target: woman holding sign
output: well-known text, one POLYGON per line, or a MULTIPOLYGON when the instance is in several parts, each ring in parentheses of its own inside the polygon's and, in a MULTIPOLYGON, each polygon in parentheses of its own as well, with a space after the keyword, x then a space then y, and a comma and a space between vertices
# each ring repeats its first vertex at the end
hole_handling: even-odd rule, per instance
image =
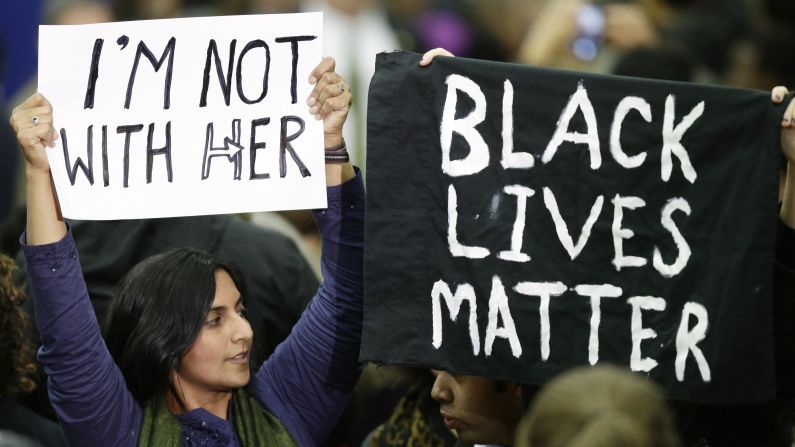
POLYGON ((346 82, 335 71, 335 60, 326 57, 315 69, 308 80, 315 86, 307 101, 311 115, 324 120, 328 208, 314 214, 323 239, 323 267, 325 280, 290 336, 251 377, 248 356, 252 343, 252 330, 245 317, 243 284, 236 270, 218 256, 190 249, 180 249, 144 260, 124 277, 111 304, 103 340, 89 300, 71 233, 60 215, 50 176, 46 150, 56 139, 51 105, 38 93, 15 109, 11 121, 26 160, 28 219, 22 241, 27 261, 42 346, 38 356, 49 378, 50 399, 71 445, 102 446, 242 445, 246 446, 317 445, 324 439, 342 411, 359 377, 358 360, 362 314, 362 265, 364 193, 361 179, 348 161, 341 135, 352 99, 346 82))

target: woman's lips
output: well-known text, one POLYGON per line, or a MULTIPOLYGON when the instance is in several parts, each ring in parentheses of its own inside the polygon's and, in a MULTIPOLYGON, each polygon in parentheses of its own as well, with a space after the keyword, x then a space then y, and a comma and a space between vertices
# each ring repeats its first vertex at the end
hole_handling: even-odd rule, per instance
POLYGON ((234 364, 247 364, 249 355, 248 352, 244 352, 234 356, 228 359, 228 361, 234 364))
POLYGON ((454 418, 452 418, 443 414, 442 413, 442 418, 444 422, 447 429, 452 430, 456 429, 460 426, 460 421, 454 418))

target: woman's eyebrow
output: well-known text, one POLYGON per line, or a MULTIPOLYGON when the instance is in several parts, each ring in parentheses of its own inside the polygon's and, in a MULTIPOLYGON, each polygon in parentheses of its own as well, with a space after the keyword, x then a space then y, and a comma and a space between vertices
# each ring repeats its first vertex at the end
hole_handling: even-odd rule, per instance
MULTIPOLYGON (((224 310, 227 307, 224 305, 219 305, 221 306, 216 306, 211 308, 209 312, 220 311, 224 310)), ((241 294, 235 304, 235 308, 243 302, 243 297, 241 294)))

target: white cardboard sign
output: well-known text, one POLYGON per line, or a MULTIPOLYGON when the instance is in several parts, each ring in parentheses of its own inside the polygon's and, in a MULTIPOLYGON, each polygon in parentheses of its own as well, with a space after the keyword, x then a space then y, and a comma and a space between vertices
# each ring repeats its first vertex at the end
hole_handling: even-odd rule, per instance
POLYGON ((39 89, 53 104, 55 130, 60 134, 55 148, 47 151, 63 215, 68 218, 98 220, 163 217, 326 207, 322 123, 309 114, 305 101, 312 89, 307 78, 322 57, 322 13, 261 15, 124 22, 73 26, 40 26, 39 89))

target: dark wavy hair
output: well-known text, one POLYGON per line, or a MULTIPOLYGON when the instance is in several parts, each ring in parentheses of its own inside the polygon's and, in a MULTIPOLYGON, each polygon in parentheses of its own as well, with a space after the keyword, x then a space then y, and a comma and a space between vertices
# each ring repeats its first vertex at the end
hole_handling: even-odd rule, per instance
POLYGON ((216 292, 215 272, 219 270, 227 271, 241 293, 245 297, 244 285, 240 272, 219 255, 193 249, 181 248, 144 259, 128 272, 117 287, 103 326, 103 337, 109 350, 125 379, 129 390, 138 401, 142 403, 173 388, 169 374, 178 367, 183 356, 199 337, 207 314, 211 308, 216 292))
POLYGON ((12 276, 16 269, 16 263, 6 255, 0 254, 0 395, 6 397, 29 393, 36 387, 35 379, 37 372, 37 367, 35 361, 34 349, 30 341, 30 324, 27 314, 24 309, 25 296, 22 290, 14 286, 12 276))

